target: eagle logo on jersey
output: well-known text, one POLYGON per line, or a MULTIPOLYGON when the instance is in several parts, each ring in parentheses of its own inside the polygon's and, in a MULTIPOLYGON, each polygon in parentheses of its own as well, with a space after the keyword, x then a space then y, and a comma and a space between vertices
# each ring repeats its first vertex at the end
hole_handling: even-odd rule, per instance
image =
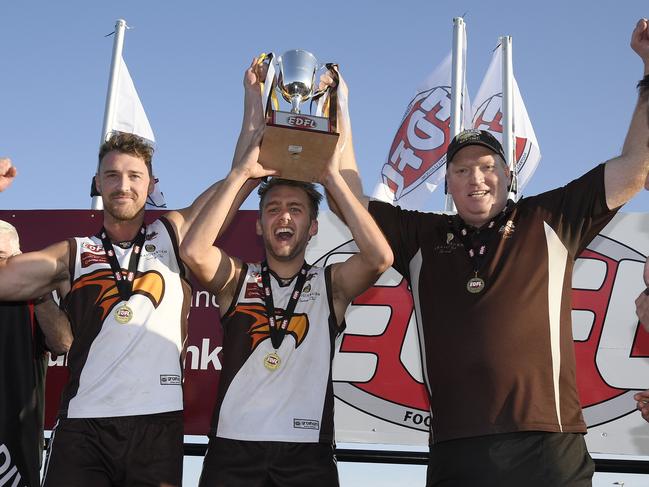
MULTIPOLYGON (((94 303, 95 306, 101 308, 102 312, 101 318, 102 322, 115 306, 122 301, 116 283, 113 273, 110 269, 101 269, 83 276, 75 281, 70 292, 79 292, 83 290, 98 291, 94 303)), ((138 272, 133 283, 133 294, 139 294, 148 297, 156 309, 164 297, 165 285, 162 275, 156 271, 150 270, 143 273, 138 272)))
MULTIPOLYGON (((240 305, 236 307, 235 313, 242 313, 251 316, 253 321, 248 330, 248 333, 252 339, 251 352, 255 350, 262 341, 270 337, 269 328, 269 323, 264 306, 255 304, 249 305, 240 305)), ((309 329, 309 322, 307 314, 295 313, 289 321, 286 333, 293 336, 295 340, 297 349, 305 339, 309 329)), ((278 324, 283 318, 283 314, 284 310, 276 308, 278 324)))

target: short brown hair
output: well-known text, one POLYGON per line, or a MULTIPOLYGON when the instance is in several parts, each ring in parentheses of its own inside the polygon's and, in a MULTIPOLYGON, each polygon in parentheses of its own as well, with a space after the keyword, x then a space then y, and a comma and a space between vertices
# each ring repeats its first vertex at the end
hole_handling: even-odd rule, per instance
POLYGON ((152 165, 152 159, 154 151, 154 147, 145 139, 134 134, 122 132, 113 132, 109 139, 101 145, 98 158, 100 166, 105 155, 112 151, 134 156, 142 159, 147 167, 150 176, 153 176, 152 165))
POLYGON ((259 205, 260 212, 263 208, 263 204, 266 194, 273 188, 279 186, 286 186, 301 188, 306 194, 310 204, 310 216, 312 220, 317 219, 319 211, 319 205, 323 197, 321 193, 318 191, 313 183, 277 178, 271 178, 261 184, 258 190, 258 194, 260 198, 259 205))

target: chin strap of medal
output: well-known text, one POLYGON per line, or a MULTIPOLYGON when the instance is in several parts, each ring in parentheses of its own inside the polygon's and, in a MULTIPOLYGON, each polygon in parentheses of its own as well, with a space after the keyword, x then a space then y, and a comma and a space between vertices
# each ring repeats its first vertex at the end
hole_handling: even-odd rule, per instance
POLYGON ((262 283, 264 291, 264 302, 269 322, 269 333, 272 345, 275 350, 272 354, 268 354, 264 360, 264 365, 270 370, 276 370, 280 364, 280 359, 277 353, 286 334, 290 320, 293 314, 305 283, 307 275, 310 265, 305 262, 300 270, 294 287, 279 326, 277 326, 277 319, 274 304, 268 264, 264 261, 261 267, 261 271, 262 283), (271 364, 268 360, 271 355, 274 360, 271 364))
POLYGON ((145 241, 146 230, 144 224, 140 229, 133 243, 126 276, 123 275, 121 267, 116 255, 112 244, 107 234, 106 230, 102 226, 100 237, 110 266, 115 278, 118 291, 122 301, 128 301, 132 294, 135 275, 143 246, 145 241))

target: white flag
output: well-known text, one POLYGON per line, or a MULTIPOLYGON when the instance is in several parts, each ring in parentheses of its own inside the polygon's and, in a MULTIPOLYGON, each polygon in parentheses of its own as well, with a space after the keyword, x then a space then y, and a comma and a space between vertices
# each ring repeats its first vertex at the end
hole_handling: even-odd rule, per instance
POLYGON ((122 57, 120 55, 120 64, 118 76, 113 119, 112 124, 108 131, 117 131, 135 134, 152 142, 155 142, 154 135, 145 112, 138 95, 127 67, 122 57))
MULTIPOLYGON (((120 55, 119 61, 120 63, 118 75, 112 124, 108 128, 108 132, 117 131, 134 134, 148 140, 153 143, 155 140, 154 135, 143 107, 125 62, 120 55)), ((158 208, 166 208, 166 204, 163 193, 160 190, 157 177, 155 180, 155 184, 153 193, 147 197, 147 208, 155 209, 158 208)))
MULTIPOLYGON (((472 110, 473 115, 472 127, 489 131, 502 143, 502 49, 500 45, 494 52, 491 63, 484 78, 474 102, 472 110)), ((518 177, 518 192, 519 196, 536 169, 541 158, 540 149, 531 123, 515 78, 513 76, 513 97, 513 130, 515 138, 515 164, 518 177)))
MULTIPOLYGON (((373 198, 409 209, 423 209, 431 194, 443 180, 445 175, 446 151, 450 138, 451 106, 451 55, 450 53, 422 84, 409 104, 391 145, 387 160, 382 167, 378 182, 373 192, 373 198)), ((469 106, 468 93, 465 85, 462 106, 463 117, 469 119, 469 106)))

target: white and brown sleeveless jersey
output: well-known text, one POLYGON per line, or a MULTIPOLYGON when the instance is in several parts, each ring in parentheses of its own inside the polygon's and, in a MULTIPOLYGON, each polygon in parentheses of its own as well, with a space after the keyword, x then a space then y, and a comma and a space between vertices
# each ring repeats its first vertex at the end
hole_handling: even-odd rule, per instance
MULTIPOLYGON (((74 338, 68 357, 70 376, 63 393, 60 413, 62 417, 79 418, 111 417, 150 414, 183 409, 181 352, 185 338, 192 289, 184 276, 184 270, 179 259, 175 233, 168 221, 163 218, 146 227, 146 239, 138 264, 131 297, 125 302, 121 298, 100 238, 96 236, 70 240, 70 273, 72 277, 72 286, 63 303, 71 322, 74 338)), ((114 245, 115 254, 123 270, 127 268, 132 248, 123 249, 114 245)))
MULTIPOLYGON (((345 326, 337 327, 331 299, 330 267, 323 268, 311 267, 294 312, 288 324, 287 332, 279 348, 275 350, 270 339, 268 318, 264 303, 259 264, 249 264, 242 273, 235 300, 222 319, 224 333, 223 354, 223 365, 213 420, 211 434, 225 438, 253 441, 279 441, 309 443, 333 441, 333 394, 331 372, 335 336, 345 326), (276 352, 280 362, 278 367, 272 371, 264 365, 265 356, 276 352)), ((281 316, 295 285, 295 277, 291 282, 281 285, 271 270, 271 284, 276 315, 281 316)))

